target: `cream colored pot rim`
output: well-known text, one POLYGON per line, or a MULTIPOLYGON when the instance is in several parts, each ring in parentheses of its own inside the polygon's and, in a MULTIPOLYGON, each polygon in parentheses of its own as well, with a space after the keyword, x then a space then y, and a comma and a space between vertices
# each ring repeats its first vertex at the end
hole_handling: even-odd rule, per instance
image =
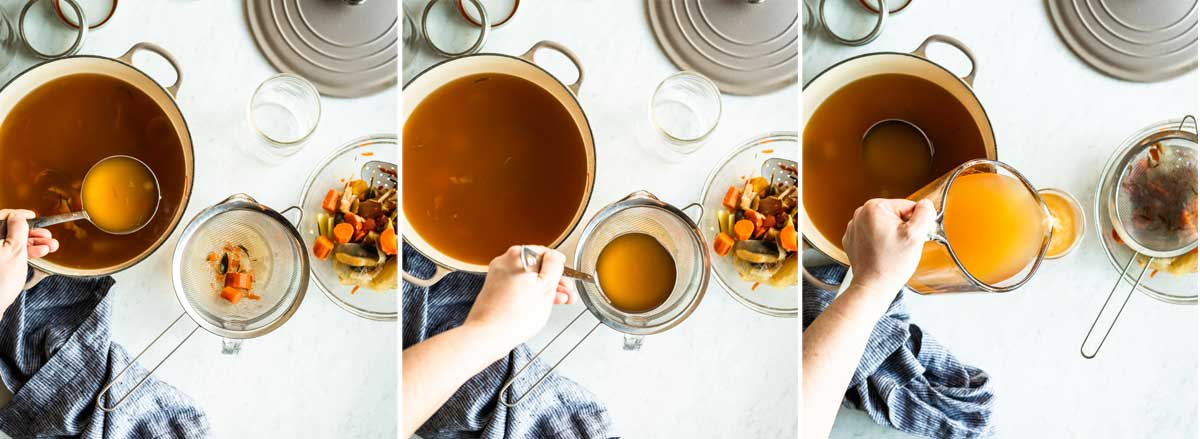
MULTIPOLYGON (((579 108, 579 112, 583 119, 589 137, 588 142, 592 151, 593 158, 592 169, 593 178, 597 174, 598 162, 595 158, 595 138, 591 125, 590 120, 579 101, 575 91, 544 68, 531 61, 519 56, 497 53, 477 53, 444 60, 425 69, 404 83, 402 91, 418 79, 446 64, 471 58, 486 57, 496 57, 523 63, 533 67, 551 79, 566 91, 575 107, 579 108)), ((424 258, 432 262, 435 268, 434 277, 429 280, 440 280, 441 276, 448 272, 457 271, 476 273, 483 273, 487 271, 487 265, 471 264, 456 260, 462 267, 457 267, 436 259, 422 250, 419 246, 413 244, 406 238, 402 236, 403 241, 424 258)), ((568 239, 579 227, 582 222, 582 216, 590 202, 594 191, 594 180, 581 201, 584 207, 583 212, 560 237, 560 238, 547 247, 556 248, 568 239)), ((531 51, 537 49, 536 45, 531 51)))
MULTIPOLYGON (((37 70, 47 65, 58 62, 88 58, 101 62, 113 62, 143 76, 151 83, 155 85, 171 104, 175 112, 180 115, 186 139, 180 139, 181 145, 186 141, 186 149, 190 151, 193 163, 192 175, 187 177, 179 210, 168 229, 158 239, 153 246, 140 255, 126 262, 108 267, 92 269, 79 269, 57 264, 48 264, 38 260, 32 260, 28 262, 35 272, 32 280, 36 281, 42 279, 38 272, 71 277, 99 277, 114 274, 136 265, 144 260, 161 248, 177 229, 190 199, 194 184, 194 146, 189 127, 174 94, 160 84, 150 75, 133 65, 116 58, 86 54, 80 54, 42 61, 16 74, 0 88, 0 96, 18 79, 28 74, 36 74, 37 70)), ((130 55, 140 47, 136 43, 126 55, 130 55)), ((16 98, 19 102, 25 96, 20 96, 16 98)), ((176 75, 183 75, 177 69, 176 75)))

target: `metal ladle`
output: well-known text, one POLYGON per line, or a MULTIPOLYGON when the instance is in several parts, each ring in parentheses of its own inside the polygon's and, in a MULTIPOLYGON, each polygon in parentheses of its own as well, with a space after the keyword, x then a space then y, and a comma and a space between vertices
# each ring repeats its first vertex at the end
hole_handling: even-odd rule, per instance
MULTIPOLYGON (((532 249, 527 246, 522 246, 522 254, 521 261, 525 270, 531 272, 536 272, 540 271, 541 259, 541 254, 532 249)), ((579 271, 569 267, 564 267, 562 276, 590 283, 594 285, 598 285, 595 279, 592 275, 579 271)))
MULTIPOLYGON (((86 188, 89 184, 89 177, 96 168, 101 164, 111 160, 121 160, 128 159, 141 165, 151 177, 155 194, 155 205, 150 214, 134 228, 127 230, 109 230, 94 223, 88 213, 86 205, 81 206, 82 210, 69 213, 33 218, 28 220, 29 229, 42 228, 62 223, 71 222, 83 219, 89 221, 98 229, 104 232, 115 235, 123 235, 135 233, 143 228, 154 218, 161 200, 161 193, 157 178, 153 171, 142 161, 134 157, 123 155, 114 155, 105 158, 93 165, 83 179, 82 187, 86 188)), ((0 237, 7 236, 7 222, 0 222, 0 237)), ((93 180, 92 184, 97 184, 93 180)))
MULTIPOLYGON (((935 152, 932 143, 924 131, 912 123, 902 119, 892 119, 880 120, 869 127, 864 133, 861 141, 862 155, 866 157, 869 149, 907 147, 914 150, 921 150, 928 153, 928 160, 923 169, 915 170, 910 173, 924 175, 928 173, 932 165, 932 158, 935 152), (902 145, 896 140, 907 136, 909 145, 902 145)), ((869 171, 885 183, 905 182, 911 180, 907 175, 896 177, 896 173, 905 173, 904 169, 893 161, 867 160, 866 163, 869 171)))

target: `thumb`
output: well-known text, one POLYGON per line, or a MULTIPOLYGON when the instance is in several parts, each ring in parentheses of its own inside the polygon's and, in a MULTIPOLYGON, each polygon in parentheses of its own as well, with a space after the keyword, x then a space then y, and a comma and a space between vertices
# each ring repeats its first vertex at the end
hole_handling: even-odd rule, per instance
POLYGON ((933 232, 936 226, 937 213, 931 201, 927 199, 923 199, 914 206, 911 214, 905 226, 910 237, 922 241, 926 240, 929 235, 933 232))

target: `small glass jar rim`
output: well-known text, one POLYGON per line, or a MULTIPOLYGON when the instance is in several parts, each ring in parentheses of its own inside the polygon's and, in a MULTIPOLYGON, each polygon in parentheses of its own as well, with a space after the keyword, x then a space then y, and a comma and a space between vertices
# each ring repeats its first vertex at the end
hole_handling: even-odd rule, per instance
POLYGON ((251 97, 247 107, 247 116, 249 124, 260 137, 275 145, 290 146, 302 143, 308 139, 315 131, 320 122, 322 111, 320 100, 320 94, 316 87, 304 78, 298 75, 284 72, 273 75, 262 81, 256 88, 251 97), (316 116, 314 121, 304 134, 295 140, 284 140, 276 139, 266 133, 255 123, 252 112, 253 106, 256 99, 268 84, 280 81, 281 80, 291 80, 311 92, 313 97, 312 102, 316 109, 316 116))
POLYGON ((702 141, 715 131, 722 114, 722 102, 720 98, 721 93, 718 87, 709 79, 704 75, 691 71, 684 70, 675 73, 663 79, 658 85, 652 95, 649 104, 649 116, 651 123, 658 132, 673 142, 681 142, 686 143, 702 141), (659 122, 655 116, 653 109, 655 99, 659 94, 667 83, 683 77, 698 79, 706 88, 712 91, 716 99, 716 113, 713 121, 704 133, 694 138, 684 138, 678 137, 666 131, 659 122))

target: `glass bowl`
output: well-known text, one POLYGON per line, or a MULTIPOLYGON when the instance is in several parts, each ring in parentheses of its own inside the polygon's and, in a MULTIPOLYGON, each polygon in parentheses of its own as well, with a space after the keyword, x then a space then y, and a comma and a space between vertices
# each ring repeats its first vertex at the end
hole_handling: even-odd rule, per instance
MULTIPOLYGON (((1134 148, 1140 148, 1161 139, 1172 138, 1171 142, 1175 145, 1187 145, 1196 149, 1196 132, 1180 131, 1181 120, 1175 119, 1156 123, 1139 131, 1123 141, 1121 145, 1108 160, 1102 173, 1097 187, 1093 213, 1096 224, 1095 229, 1109 261, 1119 275, 1134 252, 1115 238, 1107 201, 1116 187, 1116 180, 1125 164, 1125 159, 1134 148), (1179 138, 1191 136, 1187 140, 1179 138)), ((1145 294, 1160 301, 1175 304, 1197 304, 1197 273, 1182 276, 1162 273, 1152 276, 1148 273, 1137 288, 1145 294)), ((1131 284, 1135 283, 1141 267, 1133 266, 1124 275, 1124 280, 1131 284)))
POLYGON ((711 245, 720 228, 717 222, 717 212, 725 209, 721 202, 728 187, 760 174, 760 168, 764 161, 773 158, 787 159, 798 163, 799 146, 796 132, 771 132, 751 139, 736 148, 717 165, 710 174, 704 186, 700 201, 704 208, 704 215, 699 222, 702 235, 707 241, 707 248, 712 260, 712 270, 719 285, 741 304, 760 313, 777 317, 796 317, 799 306, 799 288, 795 285, 779 288, 760 283, 756 288, 754 282, 743 280, 735 270, 731 255, 721 256, 716 254, 711 245))
MULTIPOLYGON (((373 135, 353 140, 339 147, 320 162, 303 187, 299 206, 304 210, 304 217, 299 229, 307 249, 311 250, 318 234, 317 215, 323 211, 321 206, 324 196, 329 189, 341 189, 348 179, 359 178, 362 166, 369 161, 376 160, 398 164, 398 143, 396 135, 373 135)), ((397 319, 397 303, 396 290, 374 290, 345 285, 340 282, 329 261, 318 260, 314 258, 310 270, 317 286, 334 303, 353 314, 370 320, 393 321, 397 319)))

